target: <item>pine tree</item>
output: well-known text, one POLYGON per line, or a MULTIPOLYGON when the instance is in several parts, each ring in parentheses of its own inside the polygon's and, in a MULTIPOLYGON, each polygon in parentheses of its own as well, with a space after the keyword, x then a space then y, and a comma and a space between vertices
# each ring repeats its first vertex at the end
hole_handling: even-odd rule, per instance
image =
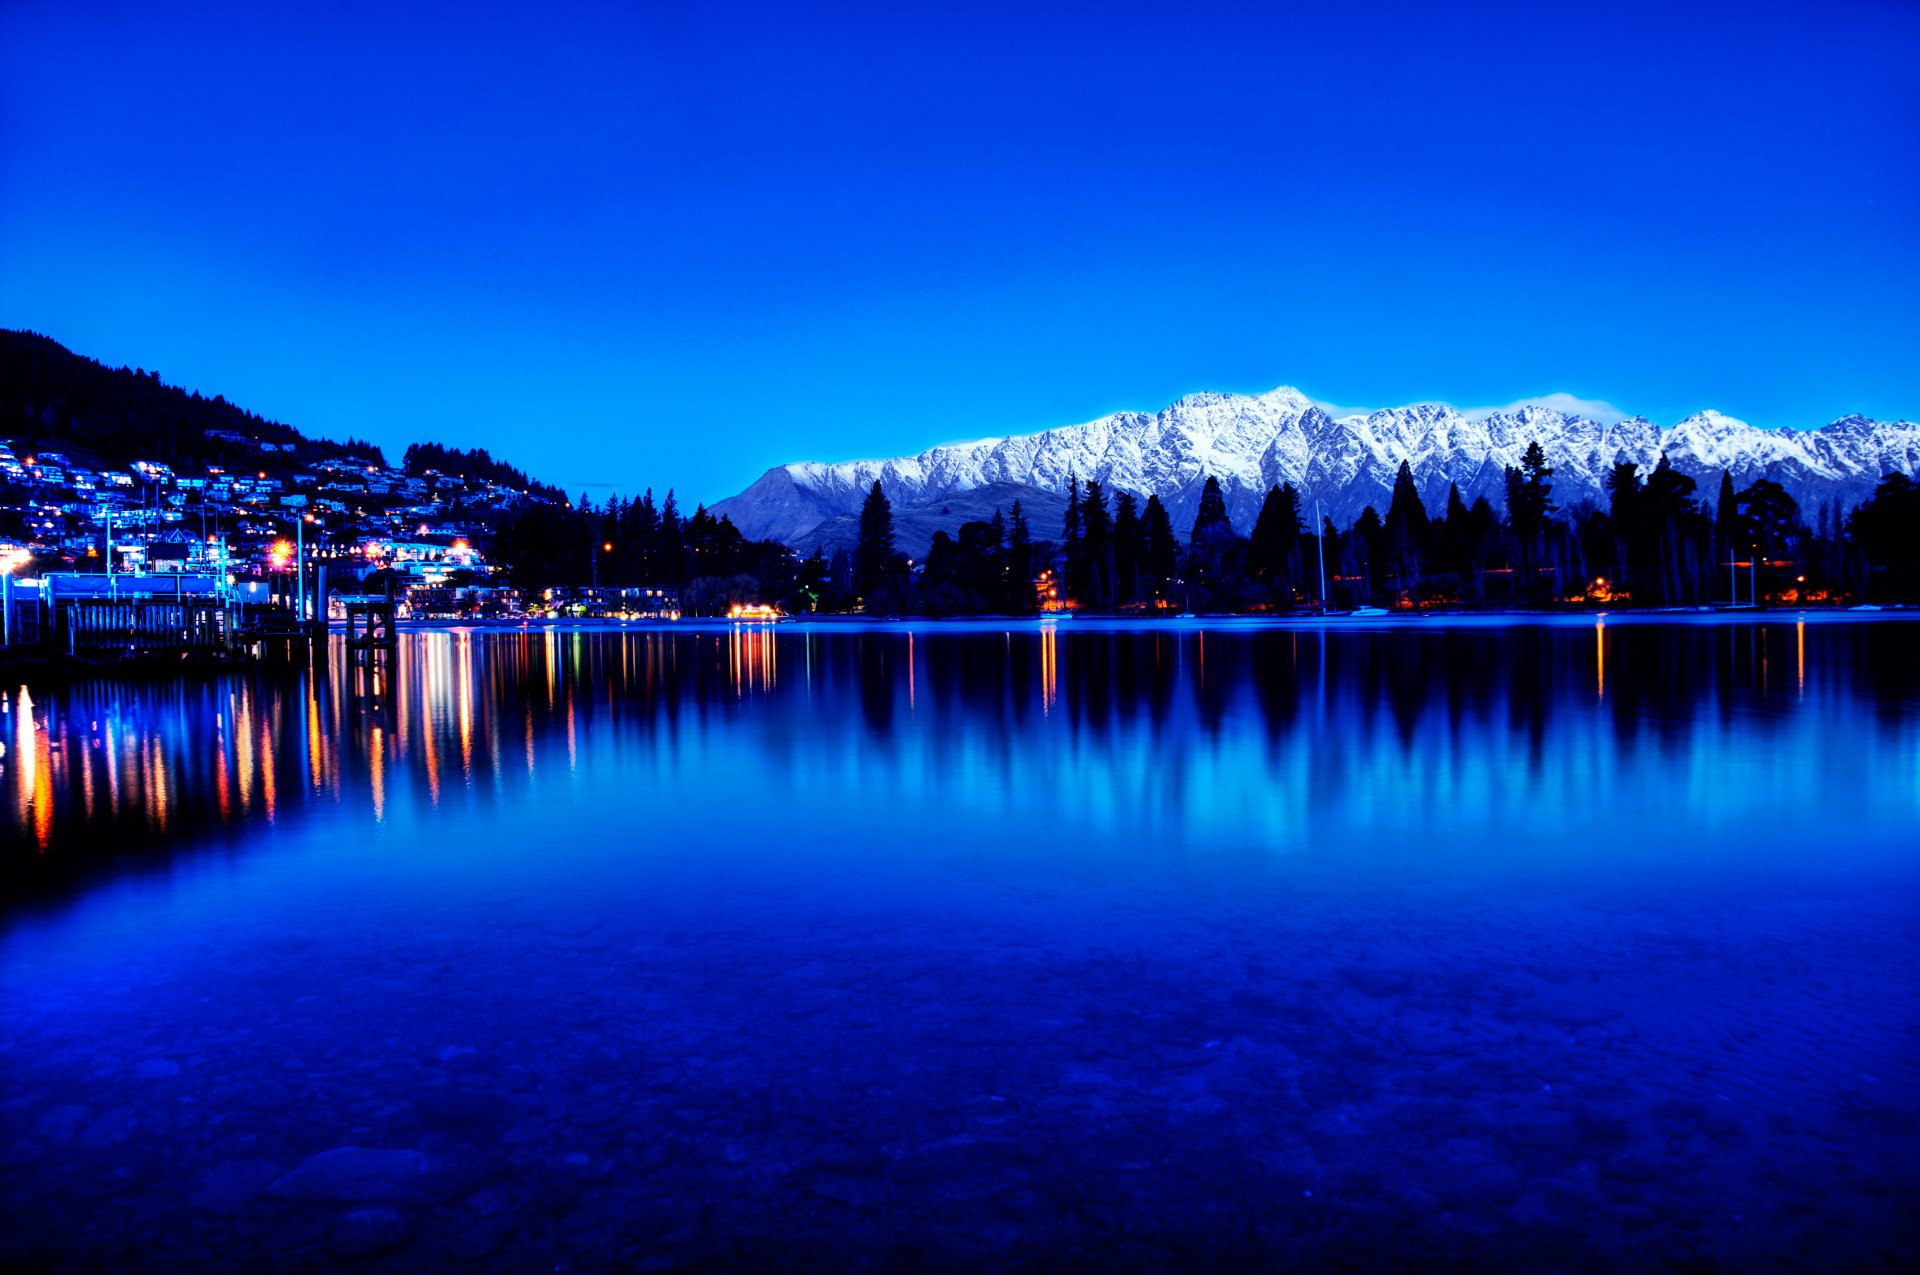
POLYGON ((1446 568, 1458 575, 1464 584, 1471 571, 1474 546, 1471 537, 1470 514, 1456 483, 1450 483, 1443 523, 1442 547, 1446 568))
POLYGON ((1115 599, 1117 603, 1124 604, 1138 601, 1140 596, 1140 575, 1145 554, 1144 533, 1137 510, 1135 496, 1123 490, 1117 494, 1113 530, 1115 599))
POLYGON ((1114 559, 1111 521, 1106 508, 1103 489, 1097 481, 1086 480, 1085 496, 1080 505, 1082 577, 1080 581, 1069 580, 1076 599, 1097 610, 1109 610, 1113 603, 1113 581, 1114 559))
POLYGON ((1289 484, 1271 487, 1262 505, 1249 541, 1246 562, 1247 573, 1254 579, 1270 585, 1284 595, 1290 596, 1294 584, 1300 537, 1303 533, 1298 492, 1289 484))
POLYGON ((1429 529, 1429 518, 1417 490, 1408 461, 1403 460, 1397 472, 1385 526, 1389 549, 1397 563, 1402 589, 1409 592, 1417 588, 1429 529))
POLYGON ((853 564, 855 591, 863 596, 871 595, 884 581, 896 552, 891 505, 877 479, 864 501, 860 516, 853 564))
POLYGON ((1863 559, 1862 601, 1896 600, 1920 600, 1920 483, 1897 471, 1885 474, 1871 498, 1857 506, 1845 519, 1846 532, 1863 559))
POLYGON ((1063 516, 1061 543, 1059 547, 1061 583, 1065 596, 1072 598, 1077 591, 1084 588, 1085 565, 1079 484, 1076 475, 1070 471, 1067 483, 1067 503, 1063 516))
POLYGON ((1733 573, 1732 563, 1737 559, 1743 536, 1739 504, 1730 470, 1723 468, 1713 526, 1716 554, 1716 561, 1728 563, 1729 602, 1738 602, 1738 583, 1733 573))
POLYGON ((1730 470, 1723 468, 1714 523, 1716 534, 1722 538, 1723 544, 1730 548, 1741 538, 1741 523, 1739 502, 1730 470))
POLYGON ((1219 483, 1215 477, 1208 476, 1203 487, 1191 532, 1186 578, 1199 595, 1192 603, 1205 609, 1219 609, 1233 605, 1237 600, 1228 587, 1227 557, 1236 542, 1219 483))
POLYGON ((1692 496, 1696 482, 1673 467, 1664 452, 1648 478, 1640 497, 1645 535, 1650 542, 1652 555, 1659 568, 1662 603, 1667 606, 1683 600, 1692 593, 1683 546, 1696 523, 1704 532, 1704 521, 1692 496))
POLYGON ((1409 537, 1417 543, 1423 539, 1429 524, 1428 514, 1418 493, 1408 461, 1403 460, 1397 471, 1385 525, 1390 534, 1409 537))
POLYGON ((1637 584, 1634 573, 1645 564, 1641 561, 1644 514, 1643 487, 1636 462, 1618 461, 1607 473, 1604 483, 1610 499, 1608 522, 1614 546, 1613 571, 1615 587, 1631 591, 1637 584))
POLYGON ((677 588, 685 587, 689 582, 682 521, 679 513, 675 491, 670 488, 661 507, 659 525, 660 566, 664 583, 677 588))
POLYGON ((1363 595, 1367 601, 1371 602, 1373 588, 1383 575, 1386 537, 1384 525, 1376 509, 1371 505, 1366 505, 1352 528, 1350 547, 1360 574, 1365 580, 1363 595))
POLYGON ((1209 475, 1205 481, 1190 534, 1190 543, 1197 547, 1205 540, 1232 535, 1231 523, 1225 506, 1223 493, 1216 477, 1209 475))
POLYGON ((1178 569, 1178 546, 1168 513, 1157 494, 1150 494, 1142 514, 1142 530, 1145 548, 1143 567, 1143 585, 1154 599, 1169 598, 1172 583, 1178 569))
POLYGON ((1017 499, 1012 502, 1008 521, 1005 589, 1002 604, 1010 613, 1023 614, 1035 609, 1033 546, 1027 520, 1021 502, 1017 499))
POLYGON ((1543 449, 1536 440, 1529 443, 1519 468, 1508 467, 1504 473, 1509 525, 1519 550, 1521 565, 1521 592, 1531 593, 1536 572, 1535 567, 1548 516, 1554 508, 1551 498, 1553 468, 1546 465, 1543 449))

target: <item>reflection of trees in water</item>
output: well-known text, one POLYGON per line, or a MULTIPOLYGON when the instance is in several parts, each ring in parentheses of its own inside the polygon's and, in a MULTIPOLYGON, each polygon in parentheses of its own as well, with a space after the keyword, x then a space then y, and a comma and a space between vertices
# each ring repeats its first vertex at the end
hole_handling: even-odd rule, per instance
POLYGON ((1860 700, 1887 727, 1910 722, 1920 691, 1909 626, 1787 623, 1343 630, 1063 628, 1050 642, 1038 630, 824 631, 412 634, 392 675, 339 661, 311 674, 249 674, 167 684, 82 685, 8 698, 0 773, 14 876, 46 880, 109 852, 238 834, 320 803, 365 807, 369 818, 385 817, 394 804, 493 801, 544 768, 683 745, 688 731, 741 730, 774 766, 812 765, 806 742, 851 734, 853 765, 873 768, 877 782, 912 766, 923 788, 966 783, 969 764, 1007 789, 1149 757, 1156 780, 1177 800, 1192 768, 1248 731, 1264 742, 1264 767, 1233 757, 1231 783, 1258 786, 1297 759, 1320 797, 1345 790, 1384 755, 1471 759, 1476 752, 1514 747, 1534 775, 1554 760, 1557 744, 1588 750, 1602 731, 1616 764, 1649 747, 1662 759, 1703 745, 1701 731, 1766 731, 1791 721, 1806 701, 1860 700))

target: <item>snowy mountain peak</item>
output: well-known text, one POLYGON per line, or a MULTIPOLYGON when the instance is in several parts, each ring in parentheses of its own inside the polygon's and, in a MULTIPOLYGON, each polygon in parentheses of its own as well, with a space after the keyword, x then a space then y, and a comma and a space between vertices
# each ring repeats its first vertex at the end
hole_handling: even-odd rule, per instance
POLYGON ((1539 442, 1555 470, 1554 501, 1563 508, 1585 501, 1605 505, 1604 475, 1622 459, 1650 469, 1663 453, 1711 499, 1724 467, 1742 487, 1760 476, 1781 482, 1806 506, 1827 501, 1856 504, 1887 472, 1920 470, 1920 425, 1849 416, 1813 430, 1762 429, 1709 409, 1667 427, 1568 395, 1549 395, 1500 408, 1461 410, 1438 402, 1334 415, 1294 387, 1284 385, 1258 395, 1202 392, 1185 396, 1156 413, 1119 412, 1078 425, 934 447, 913 456, 839 463, 800 462, 774 467, 745 491, 713 505, 750 536, 777 538, 807 550, 809 532, 833 516, 856 511, 875 480, 898 506, 928 505, 975 489, 1062 491, 1070 475, 1143 497, 1157 493, 1181 530, 1190 522, 1207 476, 1219 479, 1235 526, 1246 531, 1269 487, 1289 481, 1343 525, 1370 504, 1384 512, 1399 465, 1406 462, 1430 511, 1444 508, 1449 486, 1456 483, 1469 503, 1479 495, 1501 505, 1503 467, 1517 465, 1529 442, 1539 442))
POLYGON ((1673 428, 1680 430, 1704 430, 1719 436, 1726 436, 1755 428, 1744 421, 1726 415, 1716 410, 1709 409, 1687 416, 1673 428))

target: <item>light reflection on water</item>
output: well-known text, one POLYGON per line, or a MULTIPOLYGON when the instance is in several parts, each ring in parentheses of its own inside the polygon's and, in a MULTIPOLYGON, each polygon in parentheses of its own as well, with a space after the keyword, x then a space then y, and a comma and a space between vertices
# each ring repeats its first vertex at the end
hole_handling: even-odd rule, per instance
MULTIPOLYGON (((0 954, 0 1212, 71 1221, 87 1262, 138 1250, 155 1270, 355 1256, 354 1208, 385 1208, 395 1262, 622 1267, 650 1254, 696 1264, 882 1258, 1160 1267, 1176 1253, 1213 1260, 1593 1262, 1872 1261, 1899 1237, 1920 1146, 1914 967, 1920 763, 1919 625, 1794 619, 1355 626, 879 625, 409 633, 392 672, 335 662, 317 673, 10 693, 0 727, 11 908, 0 954), (417 1155, 458 1186, 430 1200, 331 1197, 291 1171, 341 1146, 417 1155)), ((45 1227, 0 1234, 0 1261, 64 1257, 45 1227)))
POLYGON ((990 806, 1046 807, 1094 826, 1282 848, 1311 826, 1350 832, 1380 822, 1379 802, 1424 811, 1432 828, 1481 824, 1521 797, 1566 811, 1595 800, 1687 798, 1702 817, 1753 806, 1756 782, 1829 807, 1846 787, 1910 797, 1914 674, 1901 656, 1908 625, 1775 624, 1698 626, 1606 623, 1428 632, 1080 628, 782 629, 742 626, 716 631, 413 633, 396 673, 337 660, 314 674, 164 685, 94 686, 8 695, 4 785, 16 864, 30 852, 41 872, 85 868, 89 851, 235 832, 329 806, 333 818, 385 820, 392 804, 504 795, 543 766, 578 767, 582 748, 676 747, 720 733, 742 732, 772 771, 852 785, 883 782, 990 806))

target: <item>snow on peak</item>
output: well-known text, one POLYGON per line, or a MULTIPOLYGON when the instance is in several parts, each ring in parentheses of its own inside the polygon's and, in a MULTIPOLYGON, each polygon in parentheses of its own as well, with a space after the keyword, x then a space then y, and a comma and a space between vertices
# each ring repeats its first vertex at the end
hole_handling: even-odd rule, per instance
POLYGON ((1698 412, 1665 429, 1596 400, 1558 393, 1521 399, 1497 408, 1461 409, 1434 401, 1369 411, 1314 400, 1290 385, 1257 394, 1202 392, 1185 396, 1156 413, 1123 412, 1034 434, 992 437, 934 447, 912 456, 831 464, 800 462, 777 467, 744 492, 714 505, 751 536, 774 535, 800 545, 808 529, 830 516, 855 510, 876 480, 895 503, 913 504, 999 483, 1061 491, 1069 477, 1138 495, 1159 494, 1178 526, 1191 517, 1206 477, 1220 480, 1235 525, 1247 530, 1268 487, 1289 481, 1339 522, 1351 520, 1368 504, 1384 510, 1398 466, 1406 462, 1429 509, 1442 509, 1452 484, 1468 502, 1484 494, 1498 507, 1503 497, 1503 471, 1537 441, 1555 469, 1555 501, 1564 508, 1585 499, 1604 506, 1604 475, 1619 460, 1651 468, 1663 454, 1710 493, 1724 467, 1743 485, 1762 475, 1784 484, 1803 502, 1862 499, 1890 468, 1912 473, 1920 464, 1920 426, 1845 418, 1816 430, 1764 430, 1715 411, 1698 412))

